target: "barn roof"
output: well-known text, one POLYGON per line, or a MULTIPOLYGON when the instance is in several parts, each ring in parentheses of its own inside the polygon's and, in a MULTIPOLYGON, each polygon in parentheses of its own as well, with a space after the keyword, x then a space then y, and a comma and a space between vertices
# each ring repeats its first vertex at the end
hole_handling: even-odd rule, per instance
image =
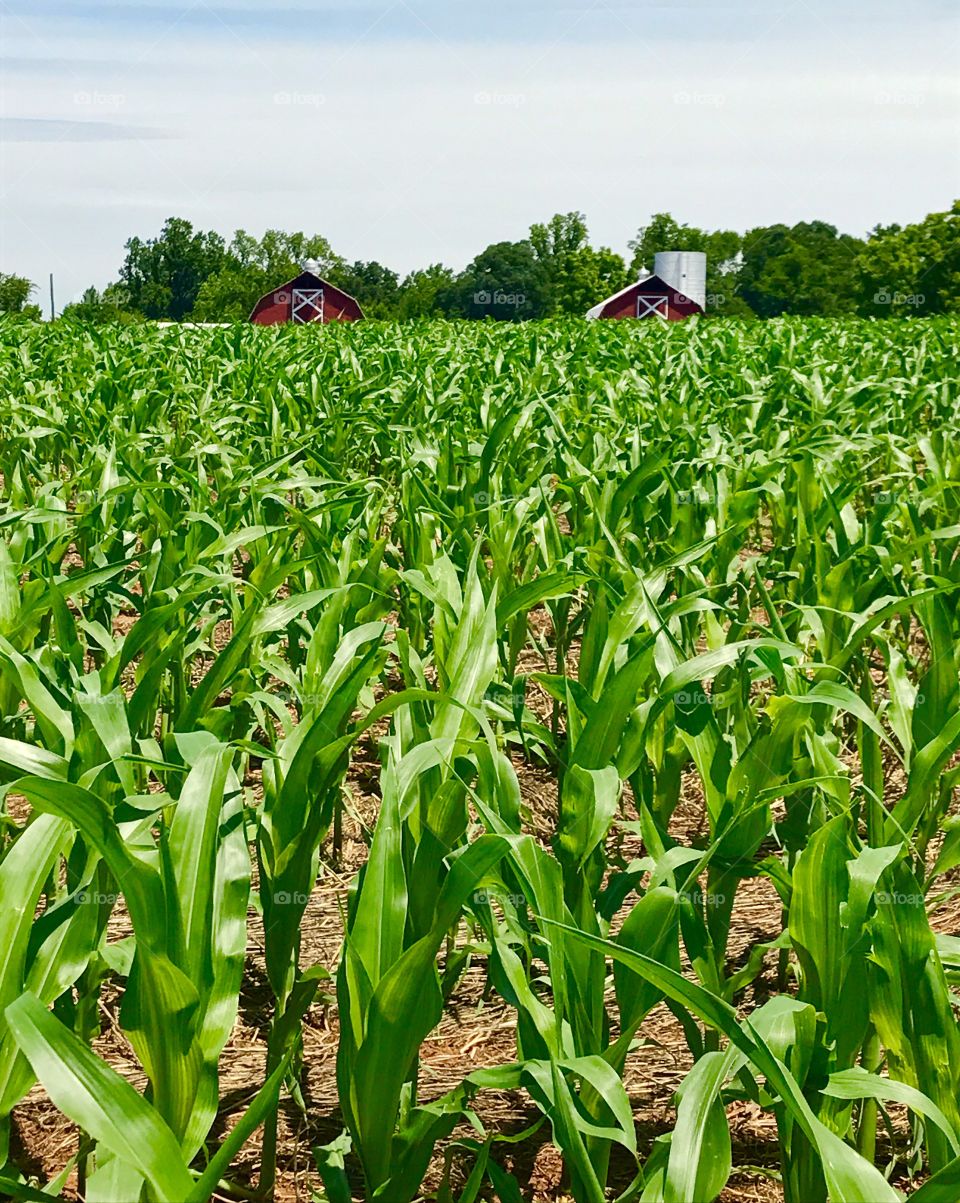
POLYGON ((667 295, 680 296, 680 292, 654 273, 637 280, 632 281, 629 285, 603 300, 589 310, 585 316, 589 319, 599 319, 604 309, 613 302, 629 294, 635 290, 641 288, 646 291, 651 286, 663 288, 667 295))

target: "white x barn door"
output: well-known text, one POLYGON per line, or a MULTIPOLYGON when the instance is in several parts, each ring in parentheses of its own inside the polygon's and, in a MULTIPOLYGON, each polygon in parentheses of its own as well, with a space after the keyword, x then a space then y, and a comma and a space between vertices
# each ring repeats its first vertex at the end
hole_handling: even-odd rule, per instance
POLYGON ((640 295, 638 299, 638 317, 643 318, 651 313, 667 319, 669 315, 668 305, 669 299, 667 295, 657 296, 652 295, 648 296, 640 295))
POLYGON ((293 289, 292 296, 292 319, 294 323, 305 323, 323 320, 324 306, 324 295, 322 289, 293 289))

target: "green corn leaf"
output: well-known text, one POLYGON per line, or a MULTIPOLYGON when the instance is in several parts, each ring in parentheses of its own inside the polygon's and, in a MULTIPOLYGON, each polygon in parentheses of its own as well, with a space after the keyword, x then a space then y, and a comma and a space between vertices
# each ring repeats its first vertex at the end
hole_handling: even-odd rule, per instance
POLYGON ((704 1055, 687 1075, 680 1089, 676 1126, 672 1135, 663 1195, 664 1203, 683 1203, 714 1200, 726 1185, 732 1166, 731 1138, 720 1092, 737 1059, 729 1053, 712 1052, 704 1055))
POLYGON ((702 1020, 727 1036, 766 1077, 809 1140, 820 1152, 829 1187, 837 1203, 896 1203, 897 1195, 879 1172, 817 1119, 791 1076, 747 1024, 741 1027, 732 1008, 714 995, 647 957, 608 941, 544 919, 549 927, 565 930, 569 937, 579 940, 619 961, 661 989, 666 996, 688 1008, 702 1020))
POLYGON ((842 1099, 874 1098, 902 1103, 935 1124, 946 1137, 955 1156, 960 1155, 960 1136, 937 1105, 920 1091, 906 1083, 874 1074, 857 1067, 831 1074, 822 1093, 831 1097, 842 1099))
POLYGON ((178 1140, 152 1107, 132 1087, 94 1055, 33 996, 26 993, 5 1009, 6 1019, 18 1043, 53 1102, 63 1112, 126 1163, 136 1168, 150 1184, 160 1203, 183 1203, 191 1195, 192 1179, 183 1164, 178 1140))

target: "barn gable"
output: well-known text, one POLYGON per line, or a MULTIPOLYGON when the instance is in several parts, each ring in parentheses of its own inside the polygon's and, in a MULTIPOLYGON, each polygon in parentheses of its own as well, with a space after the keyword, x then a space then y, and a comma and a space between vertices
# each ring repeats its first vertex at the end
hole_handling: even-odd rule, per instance
POLYGON ((666 320, 681 320, 704 312, 700 305, 674 288, 657 275, 650 275, 631 284, 592 308, 586 316, 592 319, 614 319, 660 317, 666 320))
POLYGON ((258 301, 251 314, 250 322, 261 325, 272 325, 290 322, 298 324, 361 320, 365 315, 356 299, 309 270, 304 270, 298 276, 266 294, 258 301))

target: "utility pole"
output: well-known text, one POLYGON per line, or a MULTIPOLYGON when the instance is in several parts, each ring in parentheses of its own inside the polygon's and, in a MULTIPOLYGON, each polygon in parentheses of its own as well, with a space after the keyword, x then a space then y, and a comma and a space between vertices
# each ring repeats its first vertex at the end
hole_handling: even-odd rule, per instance
POLYGON ((50 319, 52 322, 55 318, 54 278, 53 273, 50 273, 49 279, 50 301, 50 319))

